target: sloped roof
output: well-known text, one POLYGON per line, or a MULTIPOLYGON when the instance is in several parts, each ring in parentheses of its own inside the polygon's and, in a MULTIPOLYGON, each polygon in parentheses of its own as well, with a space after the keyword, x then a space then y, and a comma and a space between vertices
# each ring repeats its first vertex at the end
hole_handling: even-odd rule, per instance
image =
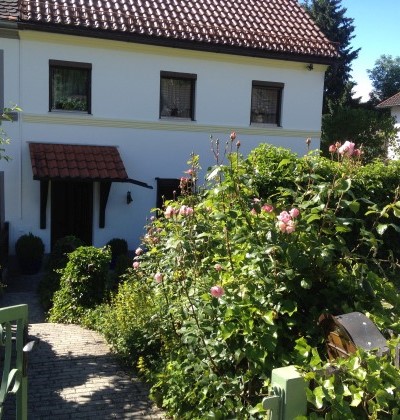
POLYGON ((105 180, 124 181, 128 181, 128 176, 118 150, 115 146, 96 146, 64 144, 38 143, 30 143, 29 145, 33 175, 34 179, 105 180))
POLYGON ((17 0, 0 0, 0 19, 11 20, 16 20, 18 17, 18 4, 17 0))
POLYGON ((400 92, 398 92, 398 93, 389 98, 377 105, 377 108, 386 108, 396 106, 400 106, 400 92))
MULTIPOLYGON (((338 57, 337 49, 333 43, 329 42, 320 30, 296 0, 20 0, 19 22, 32 28, 66 32, 87 35, 103 37, 126 37, 135 42, 163 43, 178 42, 182 48, 185 43, 192 43, 192 48, 221 47, 230 49, 231 53, 241 54, 245 51, 277 53, 293 55, 331 59, 338 57)), ((0 0, 0 14, 5 15, 11 2, 15 4, 15 0, 0 0)), ((14 9, 10 9, 10 17, 15 18, 14 9)))

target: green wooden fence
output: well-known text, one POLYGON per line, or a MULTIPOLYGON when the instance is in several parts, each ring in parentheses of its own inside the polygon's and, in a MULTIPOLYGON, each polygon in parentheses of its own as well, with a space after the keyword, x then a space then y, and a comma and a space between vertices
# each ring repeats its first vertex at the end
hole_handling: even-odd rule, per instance
POLYGON ((0 420, 4 413, 4 406, 7 396, 14 393, 16 396, 16 420, 27 420, 27 389, 28 385, 27 374, 27 354, 32 348, 33 342, 26 344, 27 339, 28 317, 28 305, 24 304, 0 309, 0 347, 3 364, 3 370, 0 391, 0 420))

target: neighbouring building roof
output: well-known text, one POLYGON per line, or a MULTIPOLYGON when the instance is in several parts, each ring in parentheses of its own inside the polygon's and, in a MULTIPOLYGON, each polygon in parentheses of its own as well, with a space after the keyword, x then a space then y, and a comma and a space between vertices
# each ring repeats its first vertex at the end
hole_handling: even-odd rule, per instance
POLYGON ((123 181, 128 180, 128 176, 118 150, 115 146, 96 146, 64 144, 36 143, 30 143, 29 145, 33 174, 34 179, 105 180, 116 180, 123 181))
POLYGON ((377 105, 378 108, 385 108, 397 106, 400 106, 400 92, 398 92, 398 93, 389 98, 377 105))
POLYGON ((267 53, 283 56, 287 59, 314 58, 316 62, 329 62, 338 56, 337 47, 327 39, 296 0, 95 0, 20 0, 19 11, 16 12, 16 0, 0 0, 0 18, 13 20, 18 19, 21 28, 56 31, 79 35, 94 36, 162 45, 170 45, 175 43, 177 47, 225 52, 236 54, 263 56, 267 53))

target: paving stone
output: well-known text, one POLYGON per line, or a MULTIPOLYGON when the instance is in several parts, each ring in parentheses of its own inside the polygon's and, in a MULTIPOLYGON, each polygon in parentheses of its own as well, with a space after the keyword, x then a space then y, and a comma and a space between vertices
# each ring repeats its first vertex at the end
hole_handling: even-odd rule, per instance
MULTIPOLYGON (((0 307, 9 306, 26 303, 29 307, 29 337, 37 342, 29 357, 28 366, 28 420, 46 420, 95 419, 99 420, 116 419, 165 419, 164 413, 153 406, 148 397, 149 387, 134 376, 123 371, 101 335, 76 325, 46 323, 44 314, 35 291, 41 275, 34 276, 21 276, 12 279, 12 284, 0 299, 0 307)), ((3 419, 15 419, 15 397, 10 397, 6 403, 6 408, 3 419)))

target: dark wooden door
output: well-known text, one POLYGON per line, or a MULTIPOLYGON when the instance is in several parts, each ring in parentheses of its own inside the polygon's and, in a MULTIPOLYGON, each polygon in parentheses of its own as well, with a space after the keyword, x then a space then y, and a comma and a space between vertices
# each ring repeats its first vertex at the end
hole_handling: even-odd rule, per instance
POLYGON ((58 239, 68 235, 73 235, 81 239, 87 245, 92 245, 93 209, 93 182, 59 181, 51 181, 51 245, 52 249, 58 239))

